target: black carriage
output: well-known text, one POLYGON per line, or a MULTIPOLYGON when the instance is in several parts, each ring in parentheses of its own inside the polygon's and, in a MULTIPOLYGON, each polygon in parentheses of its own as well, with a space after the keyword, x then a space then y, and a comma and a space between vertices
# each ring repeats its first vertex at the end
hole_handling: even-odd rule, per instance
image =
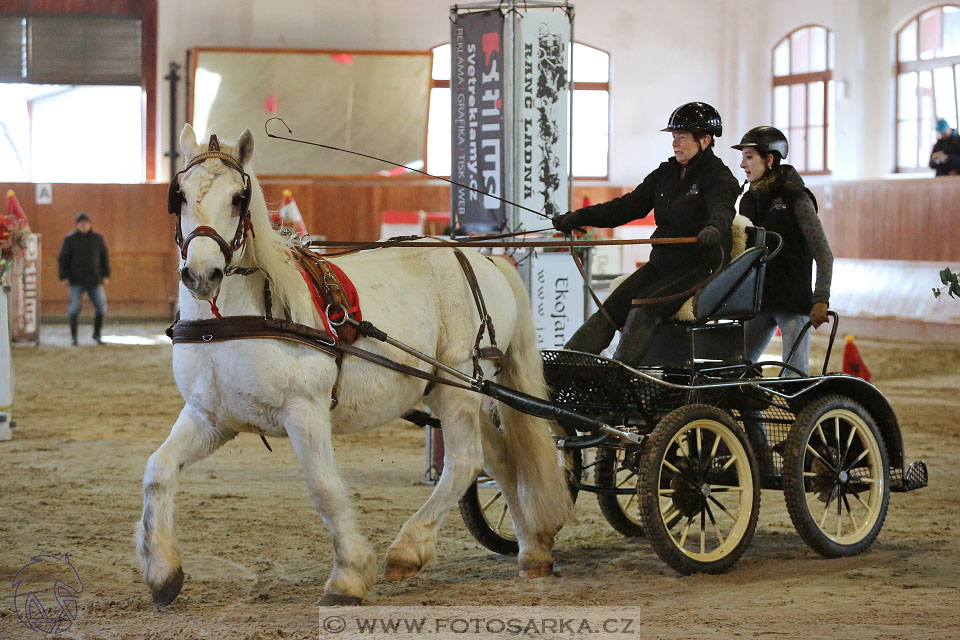
MULTIPOLYGON (((654 347, 636 369, 601 356, 566 350, 544 350, 542 354, 552 403, 536 404, 488 384, 485 392, 517 409, 554 419, 562 431, 557 438, 559 455, 568 472, 571 493, 590 492, 597 495, 602 513, 614 529, 627 536, 647 536, 660 558, 680 573, 720 573, 731 567, 749 545, 757 523, 761 489, 781 490, 795 528, 810 547, 827 558, 861 554, 876 539, 886 516, 890 492, 910 491, 927 485, 927 470, 922 460, 907 464, 897 418, 888 401, 875 386, 859 378, 827 371, 839 318, 832 312, 832 331, 821 375, 809 376, 782 362, 747 363, 744 358, 744 324, 759 308, 765 262, 776 253, 767 250, 763 229, 750 229, 749 247, 697 293, 693 300, 693 322, 664 323, 654 347)), ((502 555, 518 552, 508 509, 493 480, 482 475, 461 500, 461 511, 470 533, 484 546, 502 555)))

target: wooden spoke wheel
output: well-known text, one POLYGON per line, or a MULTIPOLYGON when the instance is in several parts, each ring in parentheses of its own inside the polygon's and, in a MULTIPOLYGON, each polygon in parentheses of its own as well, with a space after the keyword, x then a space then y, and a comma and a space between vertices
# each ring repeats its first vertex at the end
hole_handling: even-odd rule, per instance
POLYGON ((851 556, 865 551, 877 537, 883 524, 889 503, 890 481, 889 462, 883 441, 872 418, 863 406, 848 397, 837 395, 820 397, 802 410, 791 427, 784 453, 783 476, 784 495, 791 518, 799 534, 812 549, 827 557, 851 556))
MULTIPOLYGON (((497 482, 484 471, 467 490, 459 502, 461 514, 469 532, 482 545, 493 552, 503 555, 512 555, 520 552, 512 516, 506 500, 497 482)), ((577 498, 579 481, 582 471, 582 458, 580 450, 558 450, 558 457, 566 470, 568 478, 568 489, 574 502, 577 498)))
POLYGON ((710 405, 696 404, 681 407, 666 415, 652 432, 641 457, 639 494, 641 523, 657 554, 670 566, 681 573, 720 573, 728 569, 737 561, 751 541, 758 519, 760 492, 757 464, 746 436, 729 415, 710 405))
POLYGON ((602 514, 610 525, 618 532, 627 537, 639 537, 645 534, 640 520, 639 497, 639 448, 635 446, 616 448, 603 448, 598 451, 595 466, 595 481, 597 486, 602 488, 631 489, 630 494, 598 493, 597 498, 602 514))

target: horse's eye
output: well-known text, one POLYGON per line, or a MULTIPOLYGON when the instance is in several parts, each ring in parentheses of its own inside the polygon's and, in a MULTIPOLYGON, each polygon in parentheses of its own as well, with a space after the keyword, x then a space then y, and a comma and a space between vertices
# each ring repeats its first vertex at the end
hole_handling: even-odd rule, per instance
POLYGON ((235 207, 240 207, 240 206, 242 202, 242 196, 243 195, 237 194, 233 196, 232 201, 232 205, 235 207))

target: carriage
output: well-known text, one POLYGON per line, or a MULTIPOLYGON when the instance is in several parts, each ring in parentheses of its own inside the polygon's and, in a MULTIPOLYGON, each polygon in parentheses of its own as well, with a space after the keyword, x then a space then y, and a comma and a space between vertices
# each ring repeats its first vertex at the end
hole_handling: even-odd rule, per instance
MULTIPOLYGON (((865 551, 880 533, 887 511, 890 492, 907 492, 927 485, 927 470, 923 461, 906 462, 900 430, 893 408, 877 388, 863 379, 827 371, 840 317, 833 311, 831 333, 821 374, 810 376, 783 362, 748 363, 744 358, 744 322, 759 310, 765 264, 778 251, 779 239, 761 229, 749 229, 749 246, 694 296, 691 319, 663 324, 652 349, 636 369, 602 356, 566 350, 541 351, 553 403, 565 411, 557 412, 559 457, 568 472, 570 493, 594 492, 606 521, 623 536, 647 536, 659 556, 679 573, 719 573, 731 567, 748 547, 757 523, 761 489, 782 490, 795 529, 810 547, 825 557, 851 556, 865 551), (583 416, 623 430, 630 438, 598 432, 583 416)), ((518 551, 509 512, 494 480, 482 475, 460 501, 461 514, 471 534, 488 549, 504 555, 518 551)))
POLYGON ((755 529, 761 488, 783 488, 792 518, 807 542, 824 555, 848 555, 868 548, 882 526, 891 490, 909 490, 926 484, 926 469, 920 461, 905 467, 897 419, 880 392, 860 379, 834 374, 771 379, 762 375, 765 363, 750 365, 743 359, 743 323, 758 309, 765 261, 772 255, 760 230, 748 237, 751 244, 696 293, 688 322, 664 323, 658 345, 637 368, 583 352, 539 351, 529 297, 515 266, 468 250, 483 244, 442 241, 361 244, 390 248, 342 256, 336 261, 363 302, 362 321, 338 276, 323 258, 273 232, 264 198, 251 168, 253 133, 246 129, 234 145, 221 145, 215 134, 203 148, 188 124, 180 135, 185 167, 170 180, 168 211, 176 216, 175 237, 180 257, 179 316, 172 327, 174 376, 185 403, 167 438, 148 460, 143 481, 143 509, 136 536, 137 556, 156 607, 166 606, 180 594, 185 578, 174 531, 174 494, 180 473, 241 433, 290 438, 312 500, 332 539, 335 554, 320 605, 359 605, 380 574, 372 544, 360 531, 349 492, 334 463, 332 433, 355 433, 390 422, 426 401, 444 427, 445 467, 430 497, 400 530, 385 555, 384 581, 411 579, 434 557, 441 518, 460 501, 468 526, 482 543, 501 553, 518 552, 519 576, 533 578, 552 574, 554 536, 569 518, 577 492, 596 492, 609 522, 624 534, 645 532, 664 561, 683 573, 724 571, 743 553, 755 529), (492 501, 480 496, 491 484, 476 475, 483 469, 498 481, 492 501))

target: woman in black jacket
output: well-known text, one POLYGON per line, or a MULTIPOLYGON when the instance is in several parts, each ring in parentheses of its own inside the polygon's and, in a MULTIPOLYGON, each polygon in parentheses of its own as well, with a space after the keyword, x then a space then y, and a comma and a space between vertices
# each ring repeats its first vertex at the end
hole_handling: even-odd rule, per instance
POLYGON ((720 262, 720 246, 728 255, 731 247, 731 228, 739 185, 729 169, 713 152, 714 139, 722 134, 722 121, 717 110, 701 101, 683 104, 673 112, 664 131, 672 132, 674 155, 649 174, 635 190, 611 201, 590 206, 555 217, 552 224, 564 234, 582 226, 615 227, 646 216, 653 210, 657 227, 652 238, 697 237, 697 244, 654 245, 648 262, 623 282, 602 304, 615 326, 598 310, 576 332, 564 348, 598 354, 609 344, 616 330, 622 327, 622 335, 615 358, 631 366, 637 365, 647 351, 662 319, 672 315, 684 304, 681 298, 635 307, 631 302, 637 298, 659 298, 681 293, 705 279, 720 262))
MULTIPOLYGON (((817 214, 816 200, 794 168, 781 162, 788 154, 788 143, 783 133, 772 126, 762 126, 749 130, 734 148, 742 151, 742 167, 751 186, 740 201, 740 212, 755 225, 778 233, 783 238, 783 249, 767 265, 760 313, 746 324, 747 359, 752 363, 758 361, 778 326, 782 336, 782 357, 785 362, 796 343, 800 332, 809 318, 815 328, 828 321, 827 313, 832 275, 833 256, 817 214), (817 263, 815 288, 811 289, 813 260, 817 263)), ((789 363, 806 375, 809 371, 809 331, 789 363)), ((792 377, 798 374, 787 369, 786 376, 792 377)))

